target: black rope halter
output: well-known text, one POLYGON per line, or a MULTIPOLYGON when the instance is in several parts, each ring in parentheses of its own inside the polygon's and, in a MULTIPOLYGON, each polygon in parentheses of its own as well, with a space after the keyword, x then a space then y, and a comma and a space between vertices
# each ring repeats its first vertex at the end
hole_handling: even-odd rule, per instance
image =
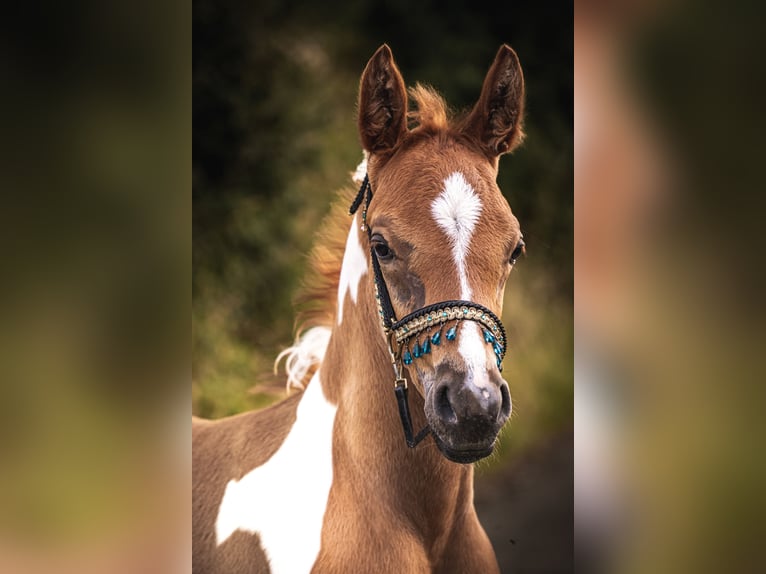
MULTIPOLYGON (((388 347, 395 374, 394 388, 407 446, 413 448, 425 438, 431 430, 427 425, 414 436, 408 401, 408 385, 403 373, 404 365, 410 365, 414 360, 431 353, 432 347, 441 345, 443 329, 449 325, 443 337, 448 341, 456 340, 458 323, 463 320, 470 320, 481 324, 484 341, 492 346, 498 367, 502 372, 502 361, 505 355, 507 343, 506 333, 501 321, 491 310, 474 302, 461 300, 444 301, 423 307, 397 320, 376 252, 370 241, 370 250, 375 286, 375 294, 378 310, 388 343, 388 347)), ((355 215, 364 200, 361 229, 371 238, 371 231, 367 223, 367 211, 372 198, 372 189, 367 174, 349 210, 350 215, 355 215)))

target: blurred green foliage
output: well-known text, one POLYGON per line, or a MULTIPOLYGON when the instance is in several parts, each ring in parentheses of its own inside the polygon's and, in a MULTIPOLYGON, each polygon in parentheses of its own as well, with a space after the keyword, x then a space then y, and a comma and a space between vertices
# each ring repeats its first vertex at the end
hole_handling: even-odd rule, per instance
MULTIPOLYGON (((157 541, 163 537, 154 524, 168 525, 188 503, 185 491, 184 445, 188 443, 188 324, 190 253, 189 249, 191 113, 190 12, 162 3, 115 2, 41 6, 37 3, 17 4, 4 12, 0 69, 2 130, 0 176, 3 204, 0 213, 0 255, 4 275, 0 291, 0 527, 0 571, 109 571, 109 567, 76 567, 96 545, 104 559, 107 546, 129 545, 152 531, 157 541)), ((140 565, 130 564, 131 571, 148 571, 140 565)), ((149 552, 133 550, 131 556, 146 556, 149 552)), ((163 564, 158 553, 151 562, 163 564)))
POLYGON ((298 288, 313 237, 337 190, 350 182, 348 177, 362 157, 355 122, 358 79, 369 57, 382 42, 390 45, 408 85, 418 82, 434 85, 457 111, 473 104, 499 44, 506 42, 516 49, 524 69, 527 88, 526 144, 512 156, 502 158, 499 182, 522 226, 529 251, 510 280, 505 315, 513 346, 507 370, 514 399, 514 440, 521 442, 561 428, 572 428, 572 173, 572 5, 567 3, 534 3, 512 8, 512 18, 466 0, 413 2, 220 2, 194 1, 193 26, 193 407, 195 414, 216 418, 263 405, 269 398, 271 364, 278 351, 292 341, 294 323, 292 297, 298 288))

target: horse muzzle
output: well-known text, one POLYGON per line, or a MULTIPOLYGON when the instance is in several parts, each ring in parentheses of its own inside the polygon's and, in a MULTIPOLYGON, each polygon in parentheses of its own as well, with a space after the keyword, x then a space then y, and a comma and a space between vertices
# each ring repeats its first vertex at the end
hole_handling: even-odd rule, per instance
POLYGON ((425 413, 436 443, 445 457, 454 462, 471 463, 486 457, 492 453, 498 433, 510 416, 512 406, 508 386, 495 368, 476 373, 457 370, 451 365, 442 362, 434 371, 433 380, 425 386, 428 390, 426 397, 425 413))

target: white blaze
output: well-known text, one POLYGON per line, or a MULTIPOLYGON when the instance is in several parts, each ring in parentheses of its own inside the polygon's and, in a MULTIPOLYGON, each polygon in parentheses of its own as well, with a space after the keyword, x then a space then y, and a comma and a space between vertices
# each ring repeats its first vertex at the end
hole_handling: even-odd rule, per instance
MULTIPOLYGON (((447 236, 451 246, 453 259, 455 263, 461 288, 460 299, 471 301, 472 291, 468 278, 466 267, 466 260, 470 250, 470 245, 476 225, 482 213, 482 202, 462 173, 454 172, 444 180, 444 186, 442 192, 434 201, 431 209, 434 219, 447 236)), ((486 347, 477 324, 470 320, 462 323, 458 347, 468 371, 468 381, 479 386, 485 386, 489 382, 486 375, 486 347)))
POLYGON ((252 470, 238 481, 233 479, 228 483, 220 505, 216 523, 216 538, 218 546, 226 541, 235 531, 240 530, 258 534, 263 549, 270 562, 271 574, 310 572, 320 550, 322 525, 333 476, 332 457, 332 437, 336 408, 326 400, 317 374, 313 378, 299 404, 295 423, 280 448, 265 464, 252 470))
POLYGON ((356 215, 353 219, 346 244, 345 252, 339 279, 337 314, 337 319, 339 326, 342 322, 343 318, 343 310, 346 293, 350 294, 353 304, 357 301, 359 283, 363 275, 367 273, 367 259, 358 237, 358 229, 356 215))
POLYGON ((452 247, 452 253, 457 269, 461 287, 461 299, 470 300, 472 294, 465 267, 465 261, 468 254, 473 232, 482 210, 482 202, 460 172, 454 172, 444 180, 444 187, 442 192, 434 201, 432 205, 432 214, 440 228, 446 233, 452 247))

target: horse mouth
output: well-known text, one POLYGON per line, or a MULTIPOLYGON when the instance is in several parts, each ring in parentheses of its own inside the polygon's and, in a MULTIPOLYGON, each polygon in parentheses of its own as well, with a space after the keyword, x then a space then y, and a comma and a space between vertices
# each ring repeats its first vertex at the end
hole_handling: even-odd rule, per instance
POLYGON ((436 433, 432 433, 435 443, 443 455, 452 462, 463 464, 470 464, 487 457, 492 454, 496 441, 492 440, 489 446, 477 448, 461 448, 457 449, 449 446, 442 441, 436 433))

